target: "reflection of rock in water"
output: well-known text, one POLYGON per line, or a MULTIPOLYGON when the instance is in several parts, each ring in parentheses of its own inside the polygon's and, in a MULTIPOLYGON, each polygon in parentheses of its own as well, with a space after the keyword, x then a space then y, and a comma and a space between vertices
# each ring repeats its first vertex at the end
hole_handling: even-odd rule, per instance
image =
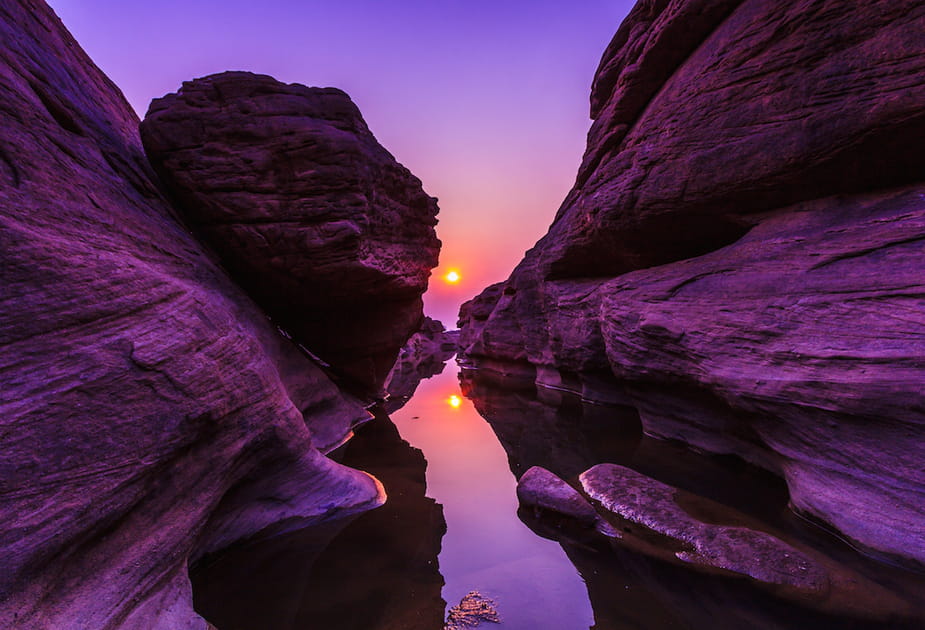
POLYGON ((519 478, 531 466, 541 466, 564 478, 574 477, 596 463, 614 456, 627 456, 634 451, 642 433, 638 418, 633 409, 580 404, 575 397, 563 396, 559 405, 548 405, 538 400, 533 389, 514 391, 492 385, 479 371, 463 369, 460 373, 462 393, 472 401, 480 415, 487 420, 507 453, 511 470, 519 478))
POLYGON ((402 349, 385 385, 389 398, 385 405, 386 411, 391 414, 401 408, 411 397, 419 384, 423 380, 442 373, 446 363, 456 352, 458 331, 446 331, 441 322, 425 317, 420 329, 408 341, 402 349))
POLYGON ((352 521, 325 546, 317 532, 301 532, 242 547, 210 559, 192 571, 197 610, 221 630, 441 630, 446 602, 440 597, 443 581, 436 561, 446 527, 441 506, 425 495, 425 461, 422 453, 405 442, 389 419, 380 415, 357 431, 357 436, 342 449, 343 464, 369 471, 383 483, 389 496, 385 505, 352 521))
MULTIPOLYGON (((786 489, 778 478, 736 460, 698 455, 682 446, 642 436, 637 419, 631 409, 586 404, 571 396, 543 390, 544 405, 531 390, 515 392, 495 387, 477 371, 464 371, 461 376, 464 391, 495 431, 508 454, 511 469, 519 478, 532 466, 543 466, 578 487, 577 475, 603 461, 619 464, 681 489, 682 496, 701 495, 737 509, 750 525, 776 533, 804 549, 809 546, 833 561, 825 566, 845 569, 837 577, 841 585, 856 571, 866 577, 856 579, 858 588, 869 582, 883 585, 913 606, 918 606, 925 588, 922 577, 871 562, 814 528, 808 527, 788 510, 786 489)), ((594 630, 685 628, 695 629, 704 627, 793 629, 806 627, 859 629, 914 628, 917 623, 889 618, 888 612, 873 620, 851 617, 840 608, 834 614, 827 594, 819 598, 781 599, 778 587, 758 587, 748 579, 700 572, 677 564, 677 559, 642 553, 605 540, 581 525, 532 508, 520 510, 521 519, 540 535, 560 542, 586 582, 596 619, 594 630), (819 612, 820 603, 829 607, 829 613, 819 612)), ((891 594, 870 602, 870 610, 863 610, 870 595, 860 591, 850 607, 861 617, 892 602, 907 621, 913 614, 891 594)), ((694 509, 710 503, 686 501, 683 508, 708 521, 717 514, 694 509)))
POLYGON ((482 622, 500 623, 501 619, 497 611, 495 602, 477 591, 471 591, 462 598, 459 604, 451 608, 448 612, 444 630, 465 630, 480 626, 482 622))

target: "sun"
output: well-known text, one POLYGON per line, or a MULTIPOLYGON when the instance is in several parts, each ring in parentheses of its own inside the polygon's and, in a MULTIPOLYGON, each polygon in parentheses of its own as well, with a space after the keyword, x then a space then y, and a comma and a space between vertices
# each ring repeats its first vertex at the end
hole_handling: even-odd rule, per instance
POLYGON ((462 402, 461 398, 457 395, 452 395, 447 398, 447 403, 453 408, 459 408, 462 402))
POLYGON ((451 284, 455 284, 459 282, 461 278, 460 273, 456 270, 450 270, 444 275, 444 279, 451 284))

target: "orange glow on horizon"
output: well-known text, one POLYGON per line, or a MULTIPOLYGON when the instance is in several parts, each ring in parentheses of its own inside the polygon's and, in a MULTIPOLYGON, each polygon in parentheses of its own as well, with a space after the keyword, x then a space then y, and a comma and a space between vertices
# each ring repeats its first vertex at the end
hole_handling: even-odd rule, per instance
POLYGON ((455 284, 459 282, 461 278, 460 274, 456 269, 451 269, 443 276, 446 282, 451 284, 455 284))
POLYGON ((455 409, 460 407, 462 401, 460 397, 454 394, 447 398, 447 402, 451 407, 455 409))

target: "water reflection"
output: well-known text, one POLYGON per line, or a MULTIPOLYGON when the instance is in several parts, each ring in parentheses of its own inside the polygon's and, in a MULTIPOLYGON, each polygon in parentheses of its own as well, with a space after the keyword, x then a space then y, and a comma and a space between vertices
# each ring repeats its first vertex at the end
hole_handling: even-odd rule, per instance
POLYGON ((469 401, 462 397, 456 369, 448 367, 444 373, 421 383, 414 397, 393 418, 403 437, 423 451, 428 460, 427 478, 428 494, 444 505, 447 529, 439 559, 440 569, 446 582, 443 592, 444 600, 455 605, 473 590, 495 602, 501 622, 483 624, 484 628, 503 630, 585 630, 593 624, 593 617, 585 585, 560 545, 535 535, 517 516, 516 482, 508 467, 507 456, 491 429, 469 401), (457 407, 449 403, 454 395, 460 401, 457 407))
POLYGON ((441 597, 443 580, 439 572, 437 557, 445 527, 441 506, 425 495, 425 459, 421 452, 404 441, 391 421, 382 414, 362 427, 339 455, 344 464, 371 472, 385 485, 389 498, 384 506, 362 515, 337 534, 308 530, 236 548, 209 559, 191 571, 196 610, 220 630, 437 630, 443 627, 445 603, 441 597))
MULTIPOLYGON (((854 619, 820 612, 809 602, 793 602, 740 578, 696 572, 674 563, 627 549, 519 508, 515 492, 516 479, 531 466, 540 465, 569 480, 597 463, 612 462, 737 509, 755 523, 816 549, 906 600, 921 602, 925 579, 868 561, 832 538, 796 519, 789 509, 786 487, 777 477, 734 460, 699 455, 680 445, 646 438, 633 408, 585 404, 571 395, 547 391, 499 389, 481 372, 449 370, 419 383, 411 372, 401 372, 396 381, 415 396, 394 398, 392 420, 382 415, 360 429, 338 455, 345 464, 371 472, 384 483, 390 498, 383 507, 364 514, 338 532, 311 530, 254 543, 207 559, 191 571, 196 608, 220 630, 442 630, 446 609, 474 591, 495 607, 500 623, 483 627, 512 630, 660 630, 664 628, 831 629, 905 630, 920 627, 915 622, 854 619)), ((409 361, 426 367, 423 375, 440 371, 429 361, 409 361)))
MULTIPOLYGON (((870 562, 834 539, 796 519, 787 507, 787 488, 780 479, 736 460, 698 455, 680 445, 643 437, 636 412, 630 408, 586 404, 568 394, 541 390, 542 402, 535 391, 497 388, 490 373, 466 370, 460 375, 463 391, 491 426, 508 455, 511 472, 518 477, 533 465, 543 466, 568 481, 597 463, 610 462, 626 466, 663 482, 734 507, 748 515, 752 522, 819 550, 876 584, 881 584, 912 605, 920 605, 925 586, 922 577, 870 562)), ((531 510, 520 510, 521 518, 539 535, 558 541, 585 581, 594 613, 594 630, 689 628, 795 629, 800 628, 875 629, 920 627, 921 620, 860 619, 818 612, 810 603, 779 599, 771 592, 740 578, 701 573, 606 542, 548 518, 538 519, 531 510)))

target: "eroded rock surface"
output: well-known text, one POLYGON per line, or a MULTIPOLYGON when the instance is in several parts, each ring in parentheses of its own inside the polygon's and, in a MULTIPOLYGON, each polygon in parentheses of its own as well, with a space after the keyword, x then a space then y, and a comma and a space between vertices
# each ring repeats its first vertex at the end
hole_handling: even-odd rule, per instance
POLYGON ((270 77, 242 72, 227 72, 184 83, 178 92, 153 101, 140 129, 149 158, 191 224, 217 252, 233 276, 281 326, 340 373, 368 388, 381 388, 400 348, 421 324, 423 318, 421 298, 441 246, 435 235, 437 201, 424 192, 420 182, 377 142, 349 97, 340 90, 283 84, 270 77))
MULTIPOLYGON (((0 417, 3 456, 0 465, 0 545, 0 628, 207 628, 193 610, 187 568, 190 561, 249 536, 282 532, 350 515, 383 503, 382 485, 368 475, 335 463, 322 455, 369 415, 359 401, 341 392, 315 362, 285 338, 196 241, 163 194, 142 149, 135 116, 117 88, 92 63, 45 4, 34 0, 11 0, 0 5, 0 246, 3 289, 0 293, 0 379, 3 383, 0 417)), ((370 181, 367 195, 410 195, 432 239, 433 203, 398 169, 393 189, 370 181)), ((423 281, 429 249, 415 252, 421 271, 399 268, 389 282, 412 303, 423 281)), ((330 107, 332 119, 360 126, 358 115, 343 95, 324 91, 316 103, 319 113, 330 107)), ((408 244, 391 231, 379 238, 396 238, 396 253, 408 244)), ((360 145, 362 129, 342 132, 360 145)), ((394 229, 416 231, 408 217, 394 229)), ((385 267, 380 253, 369 256, 385 267)))
POLYGON ((312 628, 346 630, 441 630, 447 603, 440 597, 444 581, 439 571, 438 556, 446 527, 442 506, 426 495, 426 462, 421 451, 408 445, 389 418, 380 414, 357 430, 357 435, 337 454, 341 463, 370 472, 383 483, 389 498, 384 506, 360 516, 329 540, 314 528, 235 547, 200 561, 190 570, 198 609, 216 628, 238 630, 279 630, 295 628, 312 628))
POLYGON ((922 271, 925 143, 925 7, 919 2, 796 2, 786 6, 754 0, 704 2, 640 1, 619 30, 601 62, 592 93, 593 126, 577 181, 548 231, 503 284, 490 287, 460 311, 464 360, 531 371, 537 383, 636 405, 646 433, 682 440, 713 453, 735 454, 784 476, 796 508, 834 527, 863 547, 919 564, 925 563, 924 522, 920 507, 925 501, 925 275, 922 271))
POLYGON ((694 518, 675 502, 676 489, 624 467, 611 464, 599 464, 580 475, 581 486, 590 498, 600 502, 601 506, 620 520, 637 525, 666 537, 681 547, 674 553, 680 560, 724 569, 748 576, 763 582, 792 586, 811 593, 823 591, 829 587, 829 578, 819 562, 769 534, 747 528, 710 524, 694 518))
POLYGON ((721 622, 730 627, 804 628, 810 620, 815 627, 837 630, 848 628, 917 628, 925 616, 925 604, 922 600, 922 575, 860 557, 844 545, 801 523, 787 508, 788 495, 782 479, 734 458, 711 456, 678 443, 638 434, 628 408, 582 401, 577 395, 546 388, 514 391, 500 387, 485 369, 464 370, 463 391, 490 424, 507 452, 512 473, 523 480, 532 467, 543 466, 559 477, 550 484, 531 484, 539 497, 531 501, 556 505, 558 492, 542 498, 545 487, 557 488, 580 477, 599 501, 592 501, 601 519, 592 529, 547 509, 520 508, 519 517, 536 534, 560 543, 587 583, 597 624, 645 628, 697 628, 721 622), (724 560, 738 571, 719 568, 724 560), (796 559, 808 563, 805 573, 796 559), (808 575, 823 581, 800 580, 808 575), (617 514, 625 511, 634 521, 617 514))

